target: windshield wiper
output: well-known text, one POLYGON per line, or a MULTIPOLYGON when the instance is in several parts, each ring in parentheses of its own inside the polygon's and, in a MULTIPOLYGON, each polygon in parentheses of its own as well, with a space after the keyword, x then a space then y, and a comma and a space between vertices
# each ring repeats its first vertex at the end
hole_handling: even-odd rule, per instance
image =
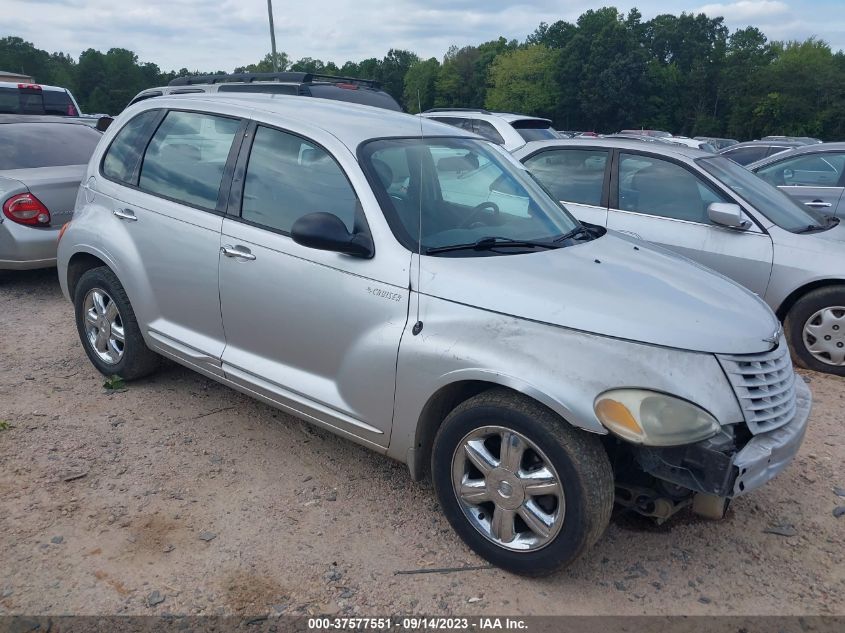
POLYGON ((555 244, 561 242, 580 236, 591 235, 590 231, 587 227, 583 225, 579 225, 579 226, 562 235, 554 240, 555 244))
POLYGON ((504 237, 489 236, 481 238, 475 242, 437 247, 431 247, 424 250, 427 255, 462 250, 476 250, 480 251, 489 250, 502 247, 541 248, 552 249, 561 248, 557 243, 550 242, 527 240, 518 240, 504 237))
POLYGON ((823 225, 811 224, 795 231, 797 233, 808 233, 810 232, 826 230, 838 225, 840 221, 836 216, 825 216, 825 224, 823 225))

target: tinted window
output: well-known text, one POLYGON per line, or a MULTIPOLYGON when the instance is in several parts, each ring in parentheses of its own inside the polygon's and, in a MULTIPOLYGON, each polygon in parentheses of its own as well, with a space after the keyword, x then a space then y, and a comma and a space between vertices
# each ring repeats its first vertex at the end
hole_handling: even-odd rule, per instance
POLYGON ((619 207, 624 210, 675 219, 710 224, 707 209, 711 202, 730 202, 690 171, 677 164, 657 158, 643 155, 621 153, 619 171, 619 207))
POLYGON ((12 123, 0 125, 0 170, 46 167, 69 165, 87 164, 95 148, 101 137, 100 133, 85 125, 58 123, 12 123))
POLYGON ((329 212, 340 218, 350 232, 354 232, 358 200, 344 173, 334 159, 323 149, 297 136, 269 128, 259 127, 256 133, 245 176, 241 217, 245 220, 288 234, 295 221, 304 215, 315 212, 329 212))
POLYGON ((43 90, 43 106, 46 115, 71 116, 75 117, 80 115, 76 109, 68 93, 64 91, 54 90, 43 90))
POLYGON ((223 84, 218 87, 218 92, 235 92, 256 93, 283 94, 294 95, 298 94, 298 86, 289 84, 262 84, 223 84))
POLYGON ((504 140, 502 137, 492 124, 483 120, 474 120, 474 131, 481 136, 495 143, 502 145, 504 144, 504 140))
POLYGON ((511 124, 526 142, 559 138, 554 129, 550 126, 549 122, 539 119, 524 119, 511 122, 511 124))
POLYGON ((608 150, 576 149, 557 149, 543 152, 532 157, 525 162, 526 166, 552 194, 557 200, 592 205, 600 205, 608 154, 608 150))
POLYGON ((726 150, 720 154, 742 165, 747 165, 768 155, 769 146, 751 146, 747 147, 726 150))
POLYGON ((44 103, 42 90, 34 89, 30 89, 8 88, 4 87, 0 89, 0 113, 23 114, 28 114, 41 115, 45 114, 44 103))
POLYGON ((775 164, 761 167, 756 174, 771 184, 778 186, 800 186, 833 187, 839 186, 845 166, 845 153, 837 153, 832 152, 820 154, 806 154, 783 159, 775 164))
POLYGON ((160 110, 148 110, 131 119, 116 135, 105 155, 102 165, 102 173, 107 178, 129 184, 136 184, 135 170, 143 153, 146 142, 159 115, 160 110))
POLYGON ((140 174, 139 187, 146 191, 206 209, 212 209, 216 207, 225 164, 239 124, 239 120, 204 114, 170 111, 153 136, 144 157, 140 174))
POLYGON ((749 171, 722 157, 699 159, 698 164, 770 220, 782 228, 792 231, 800 231, 811 225, 824 225, 823 215, 805 206, 798 203, 782 191, 772 186, 749 171))
POLYGON ((472 119, 452 117, 431 117, 436 121, 472 132, 474 131, 473 128, 472 119))

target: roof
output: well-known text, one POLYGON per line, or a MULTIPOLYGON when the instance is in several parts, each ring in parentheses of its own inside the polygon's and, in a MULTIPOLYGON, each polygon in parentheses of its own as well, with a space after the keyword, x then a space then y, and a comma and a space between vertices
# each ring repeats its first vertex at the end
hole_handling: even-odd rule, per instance
POLYGON ((0 124, 21 123, 64 123, 71 124, 86 125, 81 117, 68 116, 34 115, 8 114, 0 113, 0 124))
POLYGON ((584 137, 571 139, 558 139, 529 142, 519 150, 520 155, 532 153, 545 147, 602 147, 638 151, 643 151, 662 155, 682 157, 693 159, 699 158, 712 157, 713 154, 689 146, 658 142, 650 143, 638 140, 631 140, 623 138, 596 138, 584 137))
POLYGON ((828 143, 814 144, 809 145, 803 144, 796 146, 788 151, 780 152, 758 160, 746 165, 746 168, 752 170, 764 165, 773 163, 788 158, 805 154, 813 154, 829 152, 841 152, 845 151, 845 142, 832 142, 828 143))
POLYGON ((479 117, 490 116, 502 119, 509 123, 522 120, 537 120, 547 122, 551 125, 551 120, 543 117, 503 112, 495 112, 482 109, 466 108, 433 108, 421 113, 428 117, 441 116, 446 115, 474 117, 479 117))
POLYGON ((205 109, 211 106, 230 105, 268 115, 268 120, 275 116, 310 127, 316 127, 335 137, 353 151, 364 141, 379 138, 437 136, 481 138, 476 135, 455 127, 420 117, 390 110, 342 101, 309 97, 260 93, 199 93, 157 97, 154 101, 148 100, 142 101, 130 108, 146 109, 167 107, 205 109))
MULTIPOLYGON (((66 88, 62 87, 36 83, 31 85, 38 85, 42 90, 58 91, 69 92, 66 88)), ((25 83, 29 84, 31 82, 8 82, 0 81, 0 87, 10 88, 18 88, 20 83, 25 83)))
POLYGON ((0 76, 8 77, 12 77, 29 80, 33 77, 30 75, 23 74, 0 70, 0 76))

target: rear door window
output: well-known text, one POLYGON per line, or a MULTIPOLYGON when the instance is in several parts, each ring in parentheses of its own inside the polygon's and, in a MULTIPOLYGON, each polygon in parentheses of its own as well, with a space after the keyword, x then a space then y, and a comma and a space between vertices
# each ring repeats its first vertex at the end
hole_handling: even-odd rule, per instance
POLYGON ((556 200, 567 202, 597 206, 601 204, 605 175, 609 151, 602 149, 557 149, 542 152, 531 157, 524 163, 530 172, 552 193, 556 200))
POLYGON ((505 142, 503 138, 493 125, 487 121, 475 119, 474 122, 474 131, 481 136, 499 145, 504 145, 505 142))
POLYGON ((61 123, 23 122, 0 125, 0 170, 36 168, 70 165, 87 164, 102 135, 92 128, 85 125, 73 123, 61 123))
POLYGON ((300 137, 275 129, 258 126, 251 150, 245 176, 241 214, 243 220, 269 229, 288 234, 296 220, 307 214, 315 212, 328 212, 340 218, 350 232, 354 232, 359 203, 355 193, 345 174, 331 155, 319 146, 300 137))
POLYGON ((240 119, 190 112, 170 111, 154 134, 144 155, 138 185, 142 190, 197 207, 212 210, 216 208, 225 165, 240 123, 240 119))

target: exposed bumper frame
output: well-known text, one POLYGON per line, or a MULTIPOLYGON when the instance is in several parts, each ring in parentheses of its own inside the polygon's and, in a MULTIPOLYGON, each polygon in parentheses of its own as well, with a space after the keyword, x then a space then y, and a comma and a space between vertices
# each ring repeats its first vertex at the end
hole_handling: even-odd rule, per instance
POLYGON ((778 429, 752 437, 743 448, 733 454, 713 445, 708 441, 686 446, 666 448, 641 447, 637 449, 636 458, 643 470, 657 478, 699 492, 731 498, 745 494, 765 484, 783 470, 797 454, 805 434, 812 402, 811 392, 801 377, 795 375, 796 411, 791 421, 778 429))

